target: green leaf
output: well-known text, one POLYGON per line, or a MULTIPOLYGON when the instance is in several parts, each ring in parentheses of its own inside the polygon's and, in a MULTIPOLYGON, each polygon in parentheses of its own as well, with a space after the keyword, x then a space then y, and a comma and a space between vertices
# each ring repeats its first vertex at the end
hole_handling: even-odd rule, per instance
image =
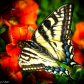
POLYGON ((49 9, 48 8, 49 1, 47 0, 42 0, 41 5, 41 7, 45 10, 49 9))
POLYGON ((6 31, 6 28, 2 27, 1 29, 0 27, 0 34, 1 34, 6 31))
POLYGON ((0 45, 0 54, 4 53, 3 52, 2 48, 1 47, 0 45))
POLYGON ((3 21, 0 27, 1 29, 4 23, 3 21))
POLYGON ((57 64, 68 70, 69 70, 69 66, 66 65, 58 61, 56 61, 57 64))
POLYGON ((53 76, 56 77, 53 79, 60 79, 61 76, 57 74, 53 76))
POLYGON ((47 84, 46 80, 45 82, 41 83, 42 84, 47 84))
POLYGON ((37 84, 41 84, 42 82, 40 78, 36 83, 37 84))
POLYGON ((74 66, 71 70, 71 76, 74 76, 78 68, 78 66, 74 66))
POLYGON ((1 54, 6 51, 6 46, 4 41, 0 38, 0 54, 1 54))
POLYGON ((58 80, 57 84, 63 84, 61 80, 58 80))
POLYGON ((80 71, 76 72, 74 79, 78 81, 80 78, 80 71))
POLYGON ((29 76, 31 76, 29 75, 33 73, 33 71, 30 72, 24 71, 22 73, 23 78, 25 78, 29 76))
POLYGON ((52 0, 54 1, 53 5, 55 9, 58 8, 61 4, 59 0, 54 0, 56 1, 52 0))
POLYGON ((82 69, 80 75, 82 77, 84 77, 84 69, 82 69))
POLYGON ((62 78, 63 84, 67 84, 68 77, 65 77, 65 75, 62 75, 61 80, 62 78))
POLYGON ((34 31, 32 27, 29 27, 28 30, 32 31, 33 34, 34 32, 34 31))
POLYGON ((43 15, 42 14, 38 17, 37 24, 37 25, 41 25, 40 24, 43 20, 43 15))

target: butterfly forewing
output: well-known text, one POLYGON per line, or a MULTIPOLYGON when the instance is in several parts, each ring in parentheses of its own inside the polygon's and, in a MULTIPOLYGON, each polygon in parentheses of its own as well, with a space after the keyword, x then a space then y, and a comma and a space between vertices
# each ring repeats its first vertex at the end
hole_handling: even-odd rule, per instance
POLYGON ((73 58, 74 54, 73 56, 73 48, 70 38, 69 40, 69 35, 71 31, 71 27, 73 12, 73 5, 71 4, 66 4, 58 8, 54 11, 42 22, 33 35, 31 40, 30 41, 26 41, 26 46, 24 47, 19 55, 19 64, 22 69, 25 70, 29 71, 34 70, 41 70, 43 68, 49 72, 54 73, 59 73, 61 75, 63 73, 67 74, 68 76, 69 74, 69 72, 65 69, 56 63, 56 59, 57 60, 67 65, 73 66, 75 63, 76 65, 76 63, 73 58))
POLYGON ((59 61, 66 61, 66 53, 65 48, 64 50, 65 45, 69 45, 72 46, 72 44, 69 44, 67 43, 69 38, 68 37, 71 31, 71 27, 73 12, 73 5, 71 4, 66 4, 58 8, 49 15, 41 24, 37 29, 34 34, 32 38, 32 40, 39 44, 40 45, 46 48, 53 56, 53 58, 57 59, 59 61), (63 43, 67 42, 66 43, 66 44, 63 43))
POLYGON ((71 31, 71 27, 73 12, 73 5, 71 4, 68 4, 64 5, 58 8, 49 15, 40 25, 35 32, 35 33, 32 38, 34 40, 38 40, 41 36, 46 40, 50 40, 55 39, 53 40, 61 41, 63 39, 67 38, 69 35, 71 31))

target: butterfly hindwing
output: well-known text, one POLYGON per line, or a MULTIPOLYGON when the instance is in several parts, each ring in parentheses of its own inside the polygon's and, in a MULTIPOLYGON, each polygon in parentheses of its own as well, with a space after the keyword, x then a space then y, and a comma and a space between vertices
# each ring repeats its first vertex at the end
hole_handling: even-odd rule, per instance
POLYGON ((69 35, 71 31, 71 27, 73 12, 73 5, 71 4, 66 4, 58 8, 54 11, 42 22, 33 35, 31 40, 29 41, 25 41, 26 46, 24 47, 19 55, 19 64, 22 69, 25 70, 29 71, 34 70, 41 70, 43 68, 47 71, 51 73, 55 73, 55 74, 57 73, 61 75, 63 73, 67 74, 68 75, 69 75, 69 71, 65 69, 56 63, 56 59, 57 60, 67 65, 73 66, 74 65, 72 64, 76 64, 73 58, 74 54, 73 56, 73 47, 71 43, 71 40, 69 39, 69 35), (71 63, 72 65, 70 65, 71 63))
MULTIPOLYGON (((55 74, 59 74, 60 75, 64 74, 69 75, 70 74, 68 70, 65 69, 56 63, 56 61, 51 57, 47 55, 48 53, 47 51, 47 54, 42 52, 42 51, 43 50, 39 51, 41 49, 37 48, 40 47, 34 43, 34 45, 33 42, 31 42, 35 47, 32 47, 31 43, 29 46, 28 44, 24 47, 19 55, 19 64, 22 69, 26 71, 27 71, 42 70, 42 68, 46 70, 48 72, 55 74), (30 47, 31 44, 31 49, 30 47)), ((25 43, 30 43, 28 41, 25 43)))

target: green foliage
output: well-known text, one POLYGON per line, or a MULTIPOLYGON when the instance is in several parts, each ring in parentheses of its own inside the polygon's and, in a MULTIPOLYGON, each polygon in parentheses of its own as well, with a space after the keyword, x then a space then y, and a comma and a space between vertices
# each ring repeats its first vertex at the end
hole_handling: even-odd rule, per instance
MULTIPOLYGON (((64 75, 61 76, 57 74, 55 75, 54 73, 53 78, 53 83, 48 83, 51 84, 83 84, 82 80, 83 82, 84 80, 84 69, 79 70, 81 71, 76 71, 79 69, 77 68, 79 67, 75 66, 71 69, 70 73, 71 72, 70 76, 71 74, 71 77, 64 75)), ((47 84, 47 82, 44 82, 42 83, 41 79, 40 79, 35 83, 38 84, 47 84)))
MULTIPOLYGON (((6 47, 5 43, 1 37, 0 40, 0 54, 1 54, 6 51, 6 47)), ((4 24, 4 23, 3 21, 0 27, 0 34, 4 33, 6 30, 7 29, 3 26, 4 24)))
POLYGON ((4 22, 3 21, 0 27, 0 34, 4 33, 6 30, 3 26, 4 22))
POLYGON ((29 72, 27 71, 23 71, 22 73, 22 77, 25 78, 29 76, 31 76, 29 75, 33 73, 33 71, 29 72))
POLYGON ((47 84, 46 80, 45 82, 41 83, 42 84, 47 84))
POLYGON ((57 64, 68 70, 69 70, 69 66, 66 65, 58 61, 56 61, 57 64))
POLYGON ((51 84, 80 84, 78 83, 82 84, 82 82, 84 79, 84 69, 83 69, 79 71, 78 70, 77 72, 78 68, 79 67, 75 66, 71 69, 71 76, 72 78, 69 77, 65 75, 60 76, 58 75, 54 75, 53 78, 53 83, 51 84), (75 80, 75 81, 74 82, 74 80, 75 80))
POLYGON ((49 5, 49 1, 48 0, 44 1, 46 0, 42 0, 41 5, 41 6, 43 10, 47 10, 47 9, 49 5))
POLYGON ((0 34, 1 34, 7 30, 3 27, 0 29, 0 34))
POLYGON ((1 54, 6 51, 6 46, 4 41, 0 38, 0 54, 1 54))
POLYGON ((36 83, 37 84, 41 84, 42 82, 40 78, 36 83))
POLYGON ((75 67, 71 69, 71 76, 74 76, 78 68, 78 66, 73 66, 75 67))

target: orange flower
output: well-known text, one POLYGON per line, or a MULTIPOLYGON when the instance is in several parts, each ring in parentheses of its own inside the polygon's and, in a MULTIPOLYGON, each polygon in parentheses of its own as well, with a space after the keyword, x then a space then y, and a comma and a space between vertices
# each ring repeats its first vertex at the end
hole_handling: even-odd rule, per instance
POLYGON ((28 26, 26 25, 12 25, 9 29, 9 35, 10 39, 13 44, 17 44, 19 40, 30 40, 33 34, 37 27, 37 25, 35 24, 29 24, 28 26))
POLYGON ((3 68, 8 68, 9 66, 12 70, 13 69, 14 72, 16 72, 20 70, 21 70, 21 69, 18 64, 18 56, 21 50, 21 49, 10 44, 8 44, 7 47, 7 51, 8 55, 6 54, 7 55, 3 54, 1 56, 0 63, 3 68), (9 47, 9 48, 8 49, 8 47, 9 47))
POLYGON ((13 2, 13 7, 16 9, 11 11, 12 15, 16 15, 18 17, 20 25, 21 24, 35 24, 36 18, 37 20, 38 7, 37 3, 32 0, 25 0, 21 1, 17 0, 17 2, 16 0, 14 4, 13 2))
POLYGON ((19 53, 20 53, 21 49, 15 45, 14 45, 10 43, 11 44, 6 45, 6 50, 8 55, 12 57, 18 57, 19 53))
POLYGON ((10 81, 11 79, 13 84, 13 81, 17 83, 21 83, 22 81, 22 73, 21 75, 22 71, 17 71, 19 72, 15 73, 12 72, 10 76, 10 81))
POLYGON ((81 23, 77 23, 76 26, 76 30, 72 38, 73 41, 79 45, 84 48, 84 22, 79 22, 81 23))
POLYGON ((83 59, 84 61, 83 56, 80 49, 79 48, 79 47, 76 43, 72 41, 73 46, 74 48, 74 52, 73 50, 74 54, 74 60, 78 62, 78 63, 82 65, 83 63, 83 59))
POLYGON ((14 4, 13 2, 13 6, 15 9, 16 10, 12 11, 12 15, 13 13, 20 17, 23 17, 21 16, 31 13, 29 12, 33 12, 37 14, 38 12, 38 6, 36 2, 32 0, 22 0, 24 1, 20 0, 16 0, 14 4))
POLYGON ((8 55, 6 54, 8 53, 5 53, 1 54, 0 64, 1 66, 0 67, 0 71, 1 71, 6 74, 7 74, 8 78, 11 79, 11 77, 13 81, 14 80, 19 83, 21 83, 22 79, 22 73, 21 75, 22 69, 19 67, 18 62, 18 56, 14 57, 12 57, 8 55))
POLYGON ((33 31, 35 31, 37 27, 35 23, 36 19, 37 19, 38 7, 37 3, 32 0, 14 0, 13 7, 16 9, 12 9, 8 11, 7 12, 7 13, 2 15, 4 19, 4 20, 9 27, 9 36, 10 40, 13 44, 17 44, 19 40, 27 40, 25 39, 30 40, 33 34, 31 30, 28 30, 29 27, 32 27, 33 31))
POLYGON ((6 49, 7 53, 6 52, 2 53, 0 57, 1 57, 0 62, 1 65, 5 72, 9 72, 4 70, 7 70, 5 68, 9 69, 10 68, 15 72, 20 71, 18 70, 23 70, 19 67, 18 62, 18 57, 21 50, 20 48, 15 45, 11 44, 7 44, 9 45, 6 45, 6 49))
MULTIPOLYGON (((9 26, 9 37, 12 43, 11 43, 7 45, 6 44, 6 48, 7 54, 6 52, 1 54, 0 57, 0 65, 1 65, 0 67, 4 73, 6 73, 10 80, 14 81, 18 83, 21 83, 22 81, 22 73, 21 75, 22 69, 19 67, 18 62, 18 57, 21 50, 22 49, 18 47, 18 45, 19 41, 24 40, 30 40, 33 34, 37 27, 37 24, 36 26, 35 22, 37 18, 38 9, 38 5, 32 0, 14 0, 13 7, 16 9, 12 9, 8 11, 7 12, 7 13, 2 15, 3 18, 1 18, 1 22, 2 24, 2 20, 7 24, 5 25, 9 26)), ((35 80, 34 81, 35 83, 35 80)))

